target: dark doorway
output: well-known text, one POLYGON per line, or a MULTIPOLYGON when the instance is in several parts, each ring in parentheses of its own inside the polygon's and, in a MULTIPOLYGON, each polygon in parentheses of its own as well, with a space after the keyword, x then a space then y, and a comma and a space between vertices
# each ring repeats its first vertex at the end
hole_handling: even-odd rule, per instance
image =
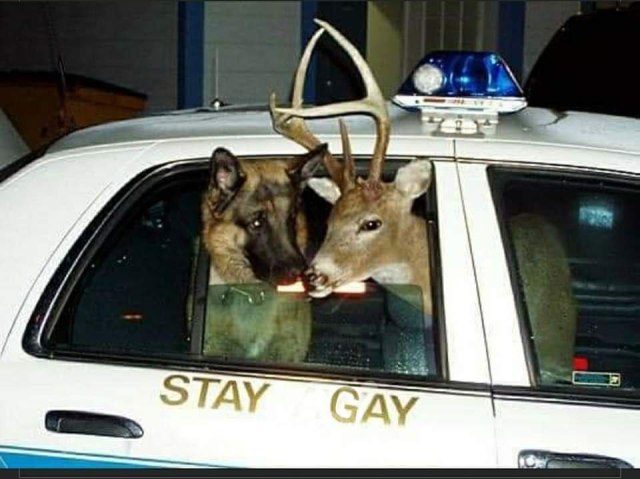
MULTIPOLYGON (((316 93, 315 104, 322 104, 359 98, 364 96, 364 88, 358 72, 352 62, 342 50, 326 33, 318 44, 316 56, 316 93)), ((367 2, 351 1, 337 2, 317 2, 317 17, 330 23, 352 42, 366 59, 367 17, 367 2)))

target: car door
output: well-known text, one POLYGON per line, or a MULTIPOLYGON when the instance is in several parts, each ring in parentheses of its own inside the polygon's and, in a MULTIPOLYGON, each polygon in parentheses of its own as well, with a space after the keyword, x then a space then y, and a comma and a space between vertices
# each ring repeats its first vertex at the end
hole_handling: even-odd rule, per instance
MULTIPOLYGON (((436 179, 429 195, 418 200, 428 221, 431 256, 415 261, 431 261, 435 312, 426 318, 414 301, 421 294, 412 285, 390 287, 368 282, 363 291, 338 294, 311 303, 313 325, 307 358, 300 362, 211 353, 208 349, 212 341, 211 316, 241 312, 234 320, 268 320, 272 298, 291 307, 309 304, 303 296, 262 287, 256 302, 252 286, 208 284, 209 262, 200 237, 200 197, 209 177, 206 160, 192 160, 146 170, 113 197, 69 249, 56 254, 60 265, 34 286, 0 359, 0 383, 7 386, 0 397, 0 460, 9 467, 174 466, 297 467, 493 467, 496 455, 488 365, 455 164, 447 159, 433 159, 436 179)), ((329 207, 306 195, 311 216, 329 213, 329 207)), ((388 165, 402 165, 407 159, 390 159, 388 165)))
MULTIPOLYGON (((532 164, 506 164, 463 161, 458 165, 484 320, 493 382, 498 460, 499 466, 533 468, 548 467, 627 467, 640 465, 639 443, 636 432, 640 426, 638 391, 638 248, 634 239, 639 219, 640 186, 636 175, 610 174, 584 168, 550 168, 532 164)), ((607 153, 591 153, 578 163, 602 164, 607 153)))

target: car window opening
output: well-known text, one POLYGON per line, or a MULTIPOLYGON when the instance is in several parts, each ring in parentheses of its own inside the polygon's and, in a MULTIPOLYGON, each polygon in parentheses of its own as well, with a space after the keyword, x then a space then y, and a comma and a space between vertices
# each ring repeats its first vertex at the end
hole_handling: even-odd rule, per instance
MULTIPOLYGON (((201 213, 204 184, 202 178, 187 183, 174 180, 171 185, 148 192, 110 233, 82 275, 62 310, 46 347, 74 354, 88 352, 150 358, 157 357, 190 359, 208 364, 222 362, 253 365, 319 368, 339 373, 341 369, 438 378, 439 370, 437 322, 433 316, 424 314, 423 291, 415 284, 383 284, 369 279, 337 291, 324 298, 310 299, 305 291, 279 291, 274 283, 263 281, 211 284, 209 254, 204 246, 201 213)), ((301 207, 306 214, 307 246, 305 251, 307 259, 316 254, 325 237, 331 205, 309 187, 301 193, 301 207)), ((426 215, 426 196, 422 195, 413 204, 413 214, 426 215)))
POLYGON ((499 196, 499 210, 507 243, 511 251, 511 264, 515 277, 514 285, 519 294, 523 324, 533 354, 531 358, 537 383, 543 386, 564 385, 615 390, 621 388, 634 389, 640 386, 639 362, 640 346, 637 323, 640 294, 638 268, 640 257, 634 240, 635 232, 640 225, 637 190, 626 185, 591 181, 587 178, 566 179, 542 174, 528 174, 496 170, 492 173, 499 196))

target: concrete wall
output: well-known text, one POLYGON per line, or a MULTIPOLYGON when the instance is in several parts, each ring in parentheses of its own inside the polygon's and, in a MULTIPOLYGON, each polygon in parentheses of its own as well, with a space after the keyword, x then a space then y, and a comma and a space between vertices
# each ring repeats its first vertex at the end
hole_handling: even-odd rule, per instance
MULTIPOLYGON (((432 50, 445 49, 497 50, 497 43, 499 23, 499 1, 404 1, 404 46, 400 51, 403 56, 403 79, 407 75, 424 54, 432 50)), ((580 1, 526 1, 525 26, 523 45, 523 79, 525 79, 539 55, 554 33, 568 17, 580 11, 580 1)))
POLYGON ((61 52, 67 72, 84 75, 142 92, 149 96, 148 111, 176 109, 177 77, 177 2, 134 2, 121 0, 105 2, 100 1, 84 2, 0 2, 0 70, 14 69, 45 70, 54 69, 57 50, 61 52))
POLYGON ((404 1, 404 24, 403 79, 410 72, 421 58, 427 53, 434 50, 448 49, 495 50, 497 42, 498 14, 498 2, 479 2, 474 0, 454 1, 404 1))
POLYGON ((523 63, 523 79, 526 79, 528 74, 535 63, 538 57, 555 32, 564 22, 569 17, 580 11, 580 1, 547 1, 543 2, 529 1, 526 5, 523 63))
POLYGON ((403 58, 401 54, 403 46, 403 34, 402 30, 404 18, 403 2, 392 2, 384 1, 370 1, 367 10, 367 29, 369 33, 367 37, 366 58, 372 70, 385 97, 393 96, 403 79, 403 58))
POLYGON ((267 104, 269 94, 274 90, 280 100, 288 100, 292 77, 300 55, 301 21, 300 3, 287 1, 276 2, 268 1, 253 2, 237 1, 215 1, 205 3, 205 27, 203 101, 206 105, 217 96, 226 102, 234 104, 253 103, 267 104))

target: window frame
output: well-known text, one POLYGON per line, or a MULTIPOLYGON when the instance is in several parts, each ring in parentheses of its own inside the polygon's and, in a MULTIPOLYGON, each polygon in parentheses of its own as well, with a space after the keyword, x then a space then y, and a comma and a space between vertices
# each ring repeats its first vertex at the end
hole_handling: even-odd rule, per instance
POLYGON ((640 389, 597 388, 570 384, 541 384, 540 374, 531 332, 531 326, 526 305, 524 303, 524 292, 520 287, 519 275, 513 243, 505 218, 504 187, 512 180, 532 178, 537 181, 543 181, 547 179, 562 180, 572 183, 597 183, 606 188, 626 186, 635 190, 640 196, 640 174, 620 171, 603 170, 592 168, 574 168, 563 166, 546 167, 539 165, 525 164, 488 164, 486 170, 487 177, 505 257, 517 316, 518 323, 530 384, 529 388, 504 386, 495 387, 496 393, 509 395, 513 393, 518 397, 532 393, 552 394, 562 401, 571 396, 577 396, 591 402, 603 401, 628 402, 640 406, 640 389))
MULTIPOLYGON (((432 385, 440 388, 453 385, 448 375, 446 334, 443 304, 442 277, 438 272, 442 269, 438 238, 438 217, 435 181, 429 191, 425 209, 430 249, 435 336, 435 353, 438 374, 433 376, 403 375, 398 373, 341 366, 337 369, 331 365, 304 363, 301 367, 295 364, 264 363, 241 360, 220 360, 207 356, 176 354, 153 355, 59 349, 46 343, 57 326, 60 317, 91 261, 130 212, 146 196, 172 179, 195 173, 209 171, 209 157, 175 160, 145 169, 136 175, 108 200, 71 247, 49 280, 32 313, 22 337, 23 350, 32 356, 54 360, 67 360, 103 364, 112 364, 160 369, 168 368, 181 370, 238 373, 249 373, 285 375, 293 380, 297 377, 331 379, 342 381, 348 380, 395 385, 432 385)), ((387 159, 383 173, 395 173, 400 166, 418 157, 410 156, 399 156, 387 159)), ((357 173, 364 174, 368 165, 361 158, 355 157, 357 173)), ((246 155, 242 159, 276 158, 288 156, 284 155, 246 155)), ((477 385, 469 383, 470 389, 477 389, 477 385)))

